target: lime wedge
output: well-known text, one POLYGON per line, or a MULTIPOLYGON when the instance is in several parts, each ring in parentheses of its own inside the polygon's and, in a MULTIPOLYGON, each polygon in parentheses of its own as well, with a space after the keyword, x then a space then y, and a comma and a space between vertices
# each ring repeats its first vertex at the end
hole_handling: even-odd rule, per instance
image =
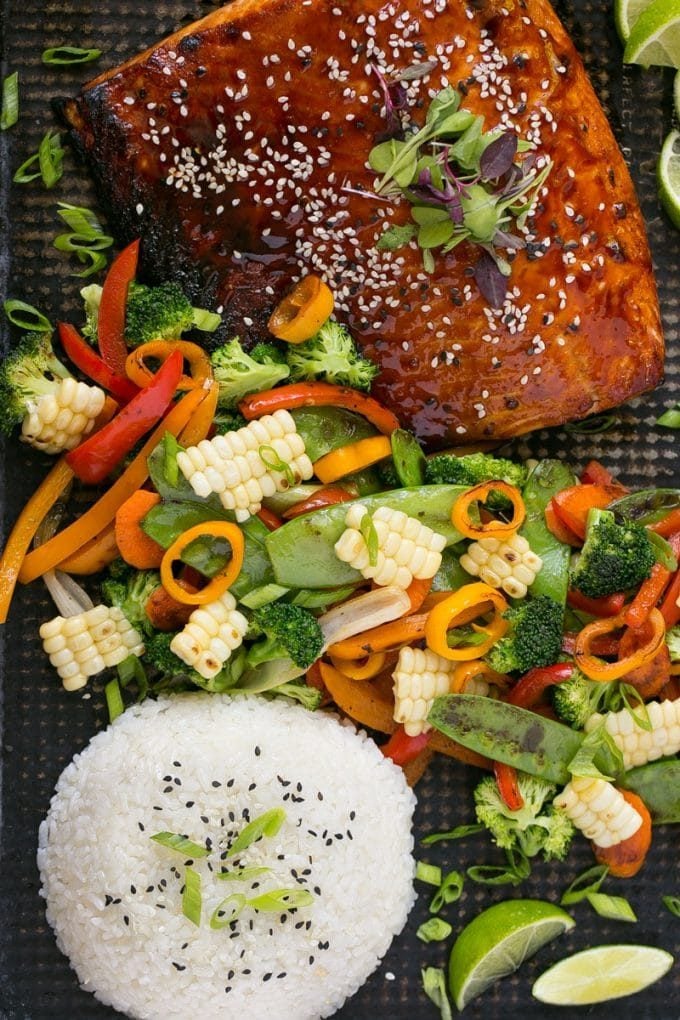
POLYGON ((449 984, 451 995, 458 1009, 463 1010, 466 1005, 497 980, 515 971, 521 964, 551 940, 574 926, 574 921, 564 910, 548 902, 536 900, 519 899, 503 901, 489 908, 473 919, 460 933, 452 949, 449 964, 449 984))
POLYGON ((633 26, 642 12, 651 5, 652 0, 615 0, 614 9, 616 27, 619 35, 623 43, 627 41, 633 26))
POLYGON ((666 951, 652 947, 636 945, 603 945, 579 952, 560 961, 543 973, 533 985, 532 993, 535 998, 544 1003, 562 1006, 595 1004, 626 996, 641 991, 663 976, 673 964, 673 957, 666 951))
POLYGON ((680 120, 680 70, 675 76, 673 90, 675 116, 680 120))
POLYGON ((680 228, 680 132, 674 130, 669 133, 664 142, 657 166, 657 176, 660 198, 664 209, 675 226, 680 228))
POLYGON ((653 65, 680 68, 680 0, 654 0, 651 4, 642 11, 632 27, 625 49, 623 58, 625 63, 641 64, 644 68, 653 65))

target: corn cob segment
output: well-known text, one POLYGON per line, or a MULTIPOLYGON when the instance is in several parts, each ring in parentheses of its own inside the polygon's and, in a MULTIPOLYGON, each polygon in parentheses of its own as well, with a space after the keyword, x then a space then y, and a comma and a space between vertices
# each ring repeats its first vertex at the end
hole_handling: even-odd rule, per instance
POLYGON ((96 419, 103 409, 106 397, 102 389, 68 377, 59 382, 55 393, 41 395, 37 400, 31 402, 22 424, 21 440, 48 454, 55 454, 73 449, 92 429, 96 419))
POLYGON ((217 493, 224 508, 234 510, 237 521, 243 521, 260 510, 263 499, 312 477, 313 467, 305 451, 304 441, 297 431, 294 420, 287 410, 278 410, 273 414, 264 416, 235 431, 206 440, 178 454, 178 466, 196 494, 203 497, 217 493))
POLYGON ((554 800, 554 806, 565 812, 577 828, 597 846, 604 848, 614 846, 631 837, 642 825, 642 818, 632 805, 626 801, 620 791, 606 780, 583 777, 574 777, 554 800))
POLYGON ((586 732, 590 732, 604 721, 605 728, 621 751, 626 770, 660 758, 674 755, 680 751, 680 698, 661 702, 653 701, 638 709, 639 713, 645 710, 651 729, 647 730, 638 724, 627 709, 602 715, 595 712, 587 721, 585 727, 586 732))
POLYGON ((522 536, 516 534, 502 541, 496 538, 484 538, 472 543, 464 555, 460 557, 460 563, 464 570, 473 576, 477 576, 485 583, 494 588, 500 588, 512 598, 525 598, 528 588, 532 584, 543 565, 541 558, 532 551, 527 540, 522 536))
POLYGON ((188 622, 182 631, 175 635, 170 646, 171 651, 206 679, 211 679, 218 674, 235 649, 240 646, 248 627, 248 622, 244 615, 237 610, 234 596, 229 592, 225 592, 220 598, 211 603, 201 606, 192 612, 188 622))
POLYGON ((449 693, 452 673, 454 664, 431 651, 406 647, 401 649, 396 668, 393 674, 393 687, 395 702, 393 717, 395 721, 402 724, 407 735, 415 736, 428 731, 432 728, 427 722, 427 716, 435 697, 449 693))
POLYGON ((370 523, 375 532, 376 547, 373 564, 368 543, 363 531, 368 512, 365 506, 358 504, 349 509, 345 518, 346 529, 334 546, 337 557, 361 572, 365 578, 372 579, 380 586, 394 585, 403 589, 408 588, 413 579, 428 579, 436 574, 441 563, 441 553, 446 544, 446 539, 416 519, 396 510, 381 506, 371 516, 370 523))
POLYGON ((120 608, 100 605, 88 611, 66 618, 59 616, 42 625, 39 632, 43 642, 43 647, 52 664, 57 670, 66 690, 73 691, 84 687, 89 677, 120 663, 130 655, 141 656, 144 652, 143 638, 129 622, 120 608))

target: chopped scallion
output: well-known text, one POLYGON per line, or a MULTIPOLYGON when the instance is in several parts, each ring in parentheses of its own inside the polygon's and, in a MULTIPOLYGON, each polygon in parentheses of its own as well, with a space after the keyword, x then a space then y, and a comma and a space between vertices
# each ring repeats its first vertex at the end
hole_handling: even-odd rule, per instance
POLYGON ((443 841, 455 840, 465 838, 483 831, 485 827, 480 824, 471 824, 458 826, 449 831, 431 834, 422 839, 422 844, 428 846, 443 841))
POLYGON ((61 145, 61 136, 50 129, 44 136, 40 144, 38 151, 28 158, 15 172, 13 179, 15 183, 24 184, 29 183, 41 177, 46 188, 50 189, 60 180, 63 173, 63 160, 65 152, 61 145))
POLYGON ((234 871, 222 871, 216 874, 216 878, 223 881, 249 881, 254 878, 270 872, 271 868, 254 866, 240 868, 234 871))
POLYGON ((366 545, 369 559, 369 564, 374 567, 377 563, 379 548, 379 540, 377 531, 372 517, 370 513, 366 513, 362 519, 360 525, 360 531, 366 545))
POLYGON ((431 913, 436 914, 445 906, 458 900, 462 893, 464 882, 464 877, 462 873, 457 871, 452 871, 445 876, 439 888, 435 894, 430 904, 429 909, 431 913))
POLYGON ((442 877, 441 867, 432 865, 419 861, 416 863, 415 879, 424 883, 438 887, 441 885, 442 877))
POLYGON ((419 926, 416 933, 417 937, 422 941, 426 943, 446 940, 451 934, 453 929, 451 925, 441 918, 433 917, 419 926))
POLYGON ((206 847, 194 842, 184 835, 163 831, 149 837, 157 843, 167 848, 182 854, 185 857, 189 857, 198 859, 208 857, 209 851, 206 847))
POLYGON ((136 655, 130 655, 117 666, 119 684, 125 689, 134 679, 137 685, 137 700, 142 701, 147 695, 149 687, 145 669, 140 660, 136 655))
POLYGON ((605 865, 595 865, 578 875, 565 891, 560 900, 560 906, 566 906, 573 905, 587 898, 588 894, 597 893, 608 874, 610 869, 605 865))
POLYGON ((283 460, 271 445, 263 444, 258 448, 258 453, 263 463, 271 470, 279 472, 284 475, 289 485, 295 484, 295 478, 292 470, 289 464, 283 460))
POLYGON ((89 63, 95 61, 101 56, 103 51, 94 48, 90 49, 82 48, 66 45, 45 49, 42 54, 42 63, 48 65, 73 65, 89 63))
POLYGON ((671 914, 680 919, 680 897, 670 895, 662 896, 662 902, 671 914))
POLYGON ((202 905, 201 878, 200 874, 190 867, 185 867, 185 881, 182 896, 182 912, 187 919, 197 926, 200 926, 201 920, 202 905))
POLYGON ((278 912, 296 909, 309 905, 314 902, 314 897, 309 891, 295 888, 283 888, 270 890, 257 897, 248 900, 248 905, 259 912, 278 912))
POLYGON ((450 1003, 448 998, 445 973, 442 968, 428 967, 421 971, 424 992, 428 997, 440 1011, 441 1016, 441 1020, 452 1020, 452 1013, 450 1003))
POLYGON ((586 898, 598 915, 608 919, 627 922, 637 922, 637 917, 628 901, 622 897, 609 895, 597 892, 589 892, 586 898))
POLYGON ((220 315, 205 309, 197 308, 193 308, 193 326, 203 332, 214 332, 220 326, 222 319, 220 315))
POLYGON ((246 905, 247 901, 245 895, 238 893, 234 893, 222 900, 215 909, 210 920, 210 928, 217 930, 224 928, 235 922, 246 905))
POLYGON ((124 713, 125 708, 118 680, 114 678, 105 685, 105 694, 110 722, 113 722, 116 718, 124 713))
POLYGON ((19 113, 19 95, 18 72, 14 72, 4 78, 2 90, 2 102, 0 112, 0 130, 6 130, 13 126, 18 121, 19 113))
POLYGON ((59 234, 54 241, 54 245, 59 251, 75 253, 81 263, 88 267, 80 273, 74 275, 81 277, 88 277, 106 266, 106 258, 102 252, 113 244, 113 237, 104 234, 102 226, 94 213, 89 209, 59 202, 58 214, 70 229, 69 233, 59 234))
POLYGON ((52 332, 53 327, 49 320, 35 307, 18 299, 9 299, 4 302, 3 306, 6 316, 14 326, 34 332, 52 332))
POLYGON ((672 429, 680 429, 680 407, 675 407, 666 411, 657 419, 656 424, 672 429))
POLYGON ((227 856, 232 857, 246 849, 263 837, 273 838, 279 831, 286 817, 286 811, 280 808, 275 808, 264 813, 249 823, 241 832, 228 851, 227 856))

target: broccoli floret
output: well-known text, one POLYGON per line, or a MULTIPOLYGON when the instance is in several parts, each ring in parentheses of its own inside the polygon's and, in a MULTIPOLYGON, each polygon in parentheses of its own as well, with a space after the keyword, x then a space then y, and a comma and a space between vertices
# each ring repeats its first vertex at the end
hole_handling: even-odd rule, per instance
POLYGON ((33 332, 24 336, 15 350, 9 353, 0 364, 0 430, 8 435, 16 425, 18 425, 40 397, 55 393, 61 380, 71 375, 54 354, 50 334, 33 332))
POLYGON ((427 459, 425 470, 425 484, 448 484, 472 486, 486 481, 501 480, 520 488, 525 484, 528 472, 526 466, 509 460, 482 453, 471 454, 458 457, 453 454, 441 453, 427 459))
POLYGON ((301 669, 306 669, 319 657, 323 644, 323 636, 317 620, 312 613, 302 607, 290 603, 274 602, 264 606, 253 613, 253 621, 256 627, 264 633, 264 637, 251 646, 248 653, 248 665, 253 667, 274 659, 288 658, 301 669))
POLYGON ((245 660, 245 651, 241 647, 228 659, 220 673, 208 681, 195 670, 187 665, 171 651, 170 645, 175 635, 171 633, 155 632, 145 643, 144 662, 159 674, 154 686, 162 688, 172 686, 174 682, 185 680, 192 684, 212 693, 220 693, 233 687, 242 674, 245 660))
POLYGON ((217 434, 225 434, 229 432, 236 431, 241 428, 247 426, 248 422, 238 411, 218 410, 213 420, 213 424, 217 434))
POLYGON ((308 710, 313 711, 319 707, 323 699, 323 695, 321 691, 316 688, 310 686, 303 682, 290 681, 266 692, 272 695, 279 696, 284 696, 290 699, 298 701, 308 710))
POLYGON ((80 294, 84 303, 84 309, 86 317, 86 321, 81 331, 83 336, 90 342, 95 345, 98 343, 98 317, 102 291, 102 287, 97 284, 91 284, 81 289, 80 294))
POLYGON ((613 512, 593 508, 588 514, 585 543, 571 578, 571 585, 587 596, 596 598, 629 590, 636 587, 649 576, 655 561, 655 552, 644 527, 635 523, 617 524, 613 512))
POLYGON ((390 458, 376 465, 376 470, 382 487, 386 489, 394 489, 401 488, 401 483, 397 474, 393 459, 390 458))
POLYGON ((286 353, 274 343, 268 343, 262 342, 255 345, 249 352, 251 358, 260 364, 276 364, 287 365, 286 353))
POLYGON ((146 605, 150 597, 160 583, 159 572, 131 570, 126 578, 121 578, 108 576, 101 584, 102 596, 106 605, 119 607, 130 623, 137 628, 147 633, 152 633, 153 629, 146 613, 146 605))
POLYGON ((535 598, 525 598, 522 602, 506 611, 503 615, 510 625, 508 631, 491 649, 485 658, 491 667, 501 673, 519 672, 524 673, 535 667, 550 665, 559 660, 562 641, 563 607, 547 596, 542 595, 535 598))
POLYGON ((335 384, 349 386, 361 390, 369 390, 373 379, 379 373, 379 367, 360 355, 354 340, 345 327, 332 320, 328 320, 313 338, 300 344, 289 345, 288 362, 293 380, 322 379, 335 384))
POLYGON ((579 671, 575 671, 570 679, 552 687, 552 702, 556 713, 563 722, 575 729, 582 729, 590 716, 596 712, 617 710, 622 705, 619 681, 605 682, 592 681, 579 671))
POLYGON ((177 283, 165 282, 153 288, 134 282, 129 289, 126 312, 126 341, 129 347, 134 347, 158 339, 177 339, 185 332, 193 327, 208 331, 214 331, 220 321, 219 317, 202 309, 194 308, 177 283))
POLYGON ((235 409, 242 398, 251 393, 271 388, 289 376, 289 366, 269 358, 259 362, 243 350, 239 338, 234 338, 217 349, 211 356, 211 361, 215 378, 219 384, 219 408, 231 410, 235 409))
POLYGON ((567 815, 555 808, 551 802, 557 791, 554 785, 536 777, 518 773, 518 785, 524 804, 520 810, 511 810, 503 802, 494 777, 486 776, 477 786, 474 793, 477 820, 488 828, 496 844, 505 850, 519 850, 528 857, 533 857, 542 852, 544 859, 565 859, 574 833, 574 827, 567 815))
POLYGON ((666 641, 669 651, 670 657, 672 662, 680 661, 680 625, 674 627, 666 632, 666 641))

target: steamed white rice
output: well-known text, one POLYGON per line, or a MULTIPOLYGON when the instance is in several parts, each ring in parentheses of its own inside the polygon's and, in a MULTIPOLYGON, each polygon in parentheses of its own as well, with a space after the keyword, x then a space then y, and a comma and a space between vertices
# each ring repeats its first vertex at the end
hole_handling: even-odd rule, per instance
POLYGON ((411 821, 415 800, 399 769, 383 756, 371 740, 336 719, 276 700, 196 694, 146 702, 126 712, 65 769, 40 832, 38 858, 49 920, 82 985, 105 1003, 136 1018, 248 1018, 252 1020, 303 1020, 330 1015, 365 982, 404 925, 414 899, 411 821), (281 806, 287 817, 277 837, 260 840, 239 856, 240 864, 270 867, 251 895, 286 886, 307 889, 316 897, 311 905, 281 915, 244 910, 232 929, 212 930, 209 921, 215 906, 233 891, 251 893, 249 883, 216 881, 213 872, 234 863, 219 857, 250 819, 281 806), (149 839, 160 830, 178 833, 215 848, 211 856, 192 865, 202 876, 202 922, 198 928, 182 915, 182 897, 185 857, 149 839))

